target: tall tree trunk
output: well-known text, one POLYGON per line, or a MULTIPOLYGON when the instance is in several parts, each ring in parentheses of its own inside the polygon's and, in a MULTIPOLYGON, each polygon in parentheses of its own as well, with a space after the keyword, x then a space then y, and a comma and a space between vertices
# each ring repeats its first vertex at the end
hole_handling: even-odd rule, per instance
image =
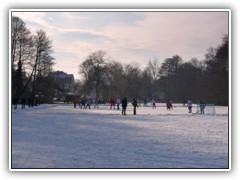
POLYGON ((20 97, 24 92, 26 88, 27 88, 32 78, 34 73, 37 66, 37 56, 35 62, 35 63, 32 71, 30 77, 29 77, 27 82, 24 86, 22 90, 19 95, 20 97))

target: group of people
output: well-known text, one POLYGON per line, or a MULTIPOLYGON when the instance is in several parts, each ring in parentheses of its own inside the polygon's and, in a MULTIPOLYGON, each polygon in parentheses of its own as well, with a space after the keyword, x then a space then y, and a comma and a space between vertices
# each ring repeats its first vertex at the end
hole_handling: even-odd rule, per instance
MULTIPOLYGON (((94 105, 94 109, 97 108, 99 109, 98 103, 99 105, 99 100, 98 98, 94 99, 88 99, 84 98, 80 99, 79 100, 75 98, 72 102, 73 102, 74 108, 76 108, 78 103, 80 109, 91 109, 91 105, 93 104, 94 105)), ((30 98, 29 97, 27 101, 24 97, 19 101, 19 99, 18 98, 14 98, 12 99, 13 109, 17 109, 18 104, 21 102, 22 108, 23 109, 25 109, 25 106, 28 105, 28 107, 32 107, 35 106, 40 105, 40 103, 38 99, 30 98)), ((120 105, 122 105, 122 114, 125 115, 126 115, 126 111, 128 103, 126 96, 124 99, 117 98, 116 100, 113 98, 111 98, 109 102, 110 106, 110 109, 115 109, 115 105, 117 105, 117 110, 120 110, 120 105)), ((140 106, 138 101, 134 98, 132 102, 131 103, 133 106, 133 114, 136 115, 136 108, 140 106)), ((188 113, 192 113, 192 105, 193 103, 191 98, 189 98, 187 102, 188 112, 188 113)), ((170 99, 169 98, 166 102, 166 106, 168 111, 171 110, 173 110, 172 100, 170 99)), ((202 114, 204 114, 205 104, 205 103, 201 101, 199 102, 200 112, 202 114)), ((154 100, 152 100, 152 108, 155 109, 156 109, 156 101, 154 100)), ((148 101, 144 100, 144 106, 147 106, 147 102, 148 101)), ((186 102, 184 99, 184 107, 186 102)))
MULTIPOLYGON (((205 114, 205 106, 206 106, 204 102, 202 101, 199 102, 200 112, 201 114, 205 114)), ((193 103, 191 98, 189 98, 187 102, 187 106, 190 114, 191 112, 192 114, 192 103, 193 103)))
MULTIPOLYGON (((80 109, 91 109, 91 105, 93 104, 94 105, 94 109, 97 108, 99 108, 98 103, 99 105, 99 100, 97 99, 83 99, 77 100, 79 99, 74 98, 72 102, 73 102, 74 108, 76 108, 78 103, 80 109)), ((115 109, 115 105, 117 105, 117 109, 119 110, 120 108, 120 104, 122 104, 122 115, 126 115, 126 110, 128 103, 126 96, 125 98, 121 100, 120 98, 116 99, 116 102, 112 97, 112 100, 111 98, 109 102, 110 106, 110 109, 115 109)), ((135 113, 133 114, 136 114, 137 101, 134 99, 133 103, 132 103, 134 107, 134 111, 135 113)))
MULTIPOLYGON (((117 104, 117 108, 119 111, 120 107, 119 107, 121 103, 122 105, 122 115, 126 115, 126 110, 128 103, 126 96, 125 98, 121 100, 118 98, 115 102, 114 99, 111 99, 109 103, 110 103, 110 108, 111 110, 113 106, 115 110, 115 104, 117 104)), ((140 105, 136 99, 135 100, 135 97, 131 103, 133 107, 133 115, 136 115, 136 108, 140 106, 140 105)), ((156 105, 154 100, 153 104, 153 108, 156 108, 156 105)), ((147 104, 145 101, 144 104, 147 104)))
MULTIPOLYGON (((187 102, 188 112, 191 113, 192 113, 192 105, 193 103, 191 98, 189 98, 187 102)), ((170 111, 168 110, 173 110, 172 100, 170 99, 168 99, 166 103, 167 110, 170 111)), ((199 103, 200 109, 200 113, 203 114, 205 113, 204 108, 205 110, 205 106, 206 106, 204 102, 200 101, 199 103)), ((132 106, 133 104, 133 114, 136 115, 136 107, 138 107, 138 103, 136 99, 133 99, 132 106)), ((152 105, 153 109, 156 109, 156 101, 154 100, 152 100, 152 105)), ((127 109, 123 110, 126 111, 126 110, 127 109)), ((145 103, 146 105, 146 102, 145 103)), ((185 104, 184 105, 185 107, 185 104)))
POLYGON ((29 97, 26 101, 26 98, 22 97, 20 101, 19 100, 18 98, 13 98, 12 101, 13 109, 17 109, 19 102, 21 105, 21 109, 25 109, 25 106, 28 105, 28 107, 32 107, 40 105, 40 101, 38 99, 30 98, 29 97))
POLYGON ((79 99, 74 98, 73 101, 74 108, 78 107, 77 106, 78 103, 80 109, 91 109, 91 105, 94 104, 94 109, 97 108, 99 108, 98 103, 99 105, 99 100, 97 99, 92 100, 94 99, 87 99, 83 98, 78 100, 79 99))
MULTIPOLYGON (((82 109, 91 109, 91 105, 93 104, 94 105, 94 109, 97 108, 99 108, 98 103, 99 105, 99 100, 97 99, 84 99, 76 100, 78 99, 73 99, 74 108, 76 108, 77 104, 79 104, 79 108, 82 109)), ((122 105, 122 115, 126 115, 126 111, 128 103, 126 96, 124 99, 117 98, 116 100, 113 98, 112 97, 109 101, 110 106, 110 110, 113 109, 115 110, 115 106, 117 105, 117 110, 120 110, 120 105, 122 105)), ((133 114, 136 115, 136 108, 139 107, 139 102, 134 98, 132 102, 131 103, 133 107, 133 114)), ((166 101, 166 106, 168 111, 173 110, 173 106, 171 98, 166 101)), ((188 112, 191 113, 192 113, 192 100, 190 97, 187 102, 188 112)), ((203 102, 200 102, 200 106, 201 114, 204 114, 204 110, 205 106, 203 102)), ((152 108, 155 109, 156 109, 156 101, 154 100, 152 100, 152 108)), ((146 106, 147 102, 145 100, 144 102, 144 106, 146 106)), ((185 104, 184 105, 185 107, 185 104)))
MULTIPOLYGON (((121 104, 122 102, 122 115, 126 115, 126 110, 128 103, 126 96, 122 101, 121 104)), ((136 108, 138 105, 136 98, 135 100, 134 98, 132 103, 133 107, 133 115, 136 115, 136 108)))

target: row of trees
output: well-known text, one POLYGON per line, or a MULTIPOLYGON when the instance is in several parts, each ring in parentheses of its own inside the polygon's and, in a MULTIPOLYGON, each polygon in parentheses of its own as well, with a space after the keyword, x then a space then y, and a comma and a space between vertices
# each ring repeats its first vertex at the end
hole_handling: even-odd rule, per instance
POLYGON ((180 56, 176 55, 170 58, 165 59, 163 63, 162 63, 157 59, 150 60, 144 70, 140 69, 137 64, 122 64, 107 57, 107 53, 101 50, 92 53, 86 58, 84 62, 79 65, 79 72, 83 77, 81 92, 82 94, 89 95, 94 92, 97 98, 106 99, 117 97, 125 97, 143 99, 152 99, 152 98, 164 101, 169 98, 176 102, 182 102, 190 97, 196 101, 202 101, 224 105, 228 105, 228 36, 225 36, 221 45, 216 48, 209 48, 206 54, 204 61, 200 61, 195 58, 192 59, 188 62, 184 62, 180 56))
POLYGON ((33 98, 36 96, 42 96, 43 99, 49 99, 52 93, 51 89, 57 86, 54 84, 48 82, 53 82, 49 75, 52 71, 53 62, 54 58, 53 59, 52 43, 47 36, 46 32, 42 30, 37 30, 36 34, 32 34, 23 21, 19 18, 15 16, 12 16, 11 29, 11 46, 12 84, 12 94, 13 98, 18 99, 23 97, 28 98, 33 98))

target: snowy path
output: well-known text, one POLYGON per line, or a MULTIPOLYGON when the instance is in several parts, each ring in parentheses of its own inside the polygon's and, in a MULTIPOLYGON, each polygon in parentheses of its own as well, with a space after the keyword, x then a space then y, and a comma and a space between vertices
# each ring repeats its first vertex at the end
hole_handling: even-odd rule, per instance
POLYGON ((85 110, 75 109, 70 105, 42 105, 40 106, 24 110, 18 109, 12 111, 12 168, 185 168, 189 169, 196 168, 228 168, 228 124, 227 107, 222 107, 218 114, 214 116, 206 115, 191 115, 186 113, 186 108, 177 108, 173 111, 167 112, 164 107, 155 109, 143 107, 137 109, 138 115, 132 116, 132 109, 128 107, 127 116, 122 116, 119 110, 109 110, 107 107, 96 110, 85 110))

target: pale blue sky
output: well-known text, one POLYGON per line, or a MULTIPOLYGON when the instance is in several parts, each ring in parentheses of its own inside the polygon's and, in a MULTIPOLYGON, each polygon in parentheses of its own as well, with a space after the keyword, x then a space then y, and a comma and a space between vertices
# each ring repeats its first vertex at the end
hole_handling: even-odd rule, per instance
POLYGON ((158 58, 161 62, 165 59, 173 56, 177 54, 182 57, 184 61, 188 61, 192 58, 203 60, 206 52, 209 47, 215 47, 219 45, 224 34, 228 34, 228 11, 216 12, 195 12, 161 12, 156 12, 13 12, 13 15, 20 17, 26 23, 28 28, 34 33, 38 29, 42 29, 47 32, 48 36, 53 42, 54 57, 56 58, 54 68, 56 70, 62 70, 70 74, 74 74, 75 78, 79 79, 78 68, 79 64, 84 61, 89 54, 97 50, 105 50, 112 59, 125 63, 133 62, 138 63, 141 68, 145 67, 147 63, 150 59, 158 58))

